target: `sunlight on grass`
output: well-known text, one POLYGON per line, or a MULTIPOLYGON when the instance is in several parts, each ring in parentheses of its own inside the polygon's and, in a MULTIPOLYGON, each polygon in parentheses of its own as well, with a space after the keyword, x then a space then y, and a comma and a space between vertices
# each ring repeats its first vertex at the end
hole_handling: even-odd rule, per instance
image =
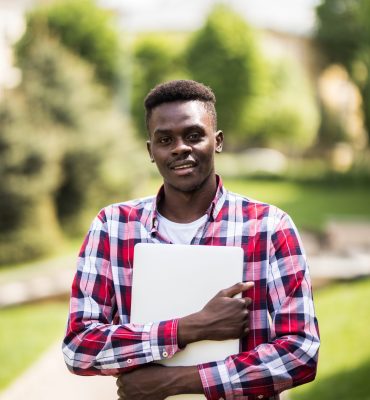
POLYGON ((7 386, 32 364, 54 341, 63 336, 66 324, 68 311, 68 305, 66 301, 51 301, 43 303, 18 306, 0 310, 0 319, 1 323, 0 336, 0 358, 2 365, 0 369, 0 390, 2 390, 7 386))
POLYGON ((320 327, 321 343, 318 372, 316 379, 313 383, 299 387, 291 391, 290 395, 293 400, 308 400, 312 399, 329 400, 339 399, 343 400, 370 399, 370 343, 369 336, 370 304, 369 300, 370 286, 370 279, 362 281, 339 284, 317 291, 315 298, 315 305, 320 327))

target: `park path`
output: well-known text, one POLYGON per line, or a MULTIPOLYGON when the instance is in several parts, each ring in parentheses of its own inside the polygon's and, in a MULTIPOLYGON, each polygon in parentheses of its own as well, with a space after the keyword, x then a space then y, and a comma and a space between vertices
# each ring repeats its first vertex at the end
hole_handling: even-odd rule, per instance
POLYGON ((61 349, 61 344, 62 338, 57 343, 53 344, 51 348, 30 368, 22 375, 6 390, 0 394, 0 400, 19 400, 23 399, 32 400, 112 400, 117 399, 115 379, 111 377, 103 377, 99 376, 87 377, 82 377, 71 374, 65 366, 61 349))
MULTIPOLYGON (((25 398, 29 400, 113 400, 117 398, 116 392, 115 379, 110 377, 81 377, 70 374, 64 364, 61 349, 61 338, 50 349, 6 390, 0 393, 0 400, 19 400, 25 398)), ((350 279, 363 276, 370 276, 370 231, 362 232, 357 237, 346 230, 345 234, 342 238, 343 229, 335 227, 334 232, 339 232, 336 236, 331 238, 332 246, 325 249, 315 238, 307 234, 303 234, 303 240, 309 256, 310 270, 314 287, 334 279, 350 279), (349 247, 344 245, 349 243, 349 247)), ((68 293, 73 275, 76 255, 69 255, 38 266, 29 271, 20 270, 0 279, 0 307, 48 297, 68 293)))

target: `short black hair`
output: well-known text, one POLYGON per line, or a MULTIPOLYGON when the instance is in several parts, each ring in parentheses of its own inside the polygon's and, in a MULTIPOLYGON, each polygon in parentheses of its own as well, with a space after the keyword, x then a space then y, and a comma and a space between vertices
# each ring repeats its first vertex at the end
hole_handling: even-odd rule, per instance
POLYGON ((151 115, 154 108, 164 103, 179 101, 198 101, 203 102, 207 111, 211 114, 213 120, 215 131, 217 128, 217 115, 215 107, 216 98, 211 88, 201 83, 191 80, 173 80, 157 85, 149 92, 144 101, 146 126, 148 128, 151 115))

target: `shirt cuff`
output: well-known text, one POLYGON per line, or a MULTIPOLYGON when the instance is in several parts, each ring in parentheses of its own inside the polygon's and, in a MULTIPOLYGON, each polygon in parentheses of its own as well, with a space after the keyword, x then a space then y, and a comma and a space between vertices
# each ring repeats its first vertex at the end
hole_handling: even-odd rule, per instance
POLYGON ((214 362, 203 364, 198 365, 198 369, 202 383, 205 396, 208 400, 221 399, 230 400, 234 399, 234 396, 230 379, 228 371, 224 361, 220 361, 218 362, 214 362))
POLYGON ((172 357, 179 349, 177 340, 178 322, 178 318, 173 320, 164 321, 157 323, 153 323, 150 330, 150 343, 153 361, 163 360, 172 357))

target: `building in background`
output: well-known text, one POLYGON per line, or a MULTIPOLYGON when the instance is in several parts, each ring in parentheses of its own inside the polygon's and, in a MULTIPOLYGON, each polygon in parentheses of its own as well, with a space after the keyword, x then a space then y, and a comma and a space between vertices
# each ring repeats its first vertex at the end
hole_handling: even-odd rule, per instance
POLYGON ((14 59, 13 44, 19 39, 23 33, 25 28, 25 15, 26 11, 32 4, 32 0, 0 0, 0 98, 4 90, 17 86, 21 79, 21 71, 14 66, 14 59))

